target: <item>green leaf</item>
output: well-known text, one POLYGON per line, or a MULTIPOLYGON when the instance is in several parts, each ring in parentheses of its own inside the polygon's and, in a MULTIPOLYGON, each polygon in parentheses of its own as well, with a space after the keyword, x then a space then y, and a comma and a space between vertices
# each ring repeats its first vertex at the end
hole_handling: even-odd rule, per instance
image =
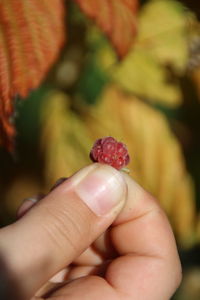
POLYGON ((103 72, 103 71, 93 59, 89 60, 88 60, 83 71, 79 80, 76 87, 76 93, 88 104, 92 104, 96 103, 97 98, 101 92, 105 84, 107 83, 108 79, 105 72, 103 72))

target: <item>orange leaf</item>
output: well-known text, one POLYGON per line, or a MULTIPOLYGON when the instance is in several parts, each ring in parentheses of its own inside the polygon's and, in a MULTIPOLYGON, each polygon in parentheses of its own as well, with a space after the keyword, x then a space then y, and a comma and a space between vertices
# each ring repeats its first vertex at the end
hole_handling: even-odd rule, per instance
POLYGON ((138 0, 75 0, 80 6, 84 13, 90 17, 90 18, 94 19, 96 23, 101 29, 110 39, 117 51, 120 57, 123 57, 128 51, 131 45, 136 34, 136 15, 138 3, 138 0))
POLYGON ((15 134, 15 130, 10 120, 13 112, 13 100, 16 95, 20 95, 22 97, 26 97, 29 91, 35 88, 40 84, 49 68, 56 58, 64 39, 63 16, 64 9, 62 0, 42 0, 38 1, 32 0, 0 0, 0 130, 1 144, 11 151, 13 148, 13 138, 15 134))

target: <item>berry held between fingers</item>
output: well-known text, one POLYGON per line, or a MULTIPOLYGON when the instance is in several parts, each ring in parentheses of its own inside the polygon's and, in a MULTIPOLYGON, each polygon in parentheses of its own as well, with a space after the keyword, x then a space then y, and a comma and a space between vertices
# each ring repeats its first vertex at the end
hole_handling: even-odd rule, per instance
POLYGON ((119 170, 123 168, 129 163, 130 159, 126 145, 121 142, 119 142, 112 137, 106 137, 96 140, 90 152, 90 157, 93 162, 97 162, 107 164, 119 170))

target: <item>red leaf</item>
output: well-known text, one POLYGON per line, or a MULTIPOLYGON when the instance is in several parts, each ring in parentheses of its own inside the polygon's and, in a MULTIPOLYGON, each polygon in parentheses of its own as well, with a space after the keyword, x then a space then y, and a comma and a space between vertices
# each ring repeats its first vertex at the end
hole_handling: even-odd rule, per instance
POLYGON ((138 3, 138 0, 75 0, 79 5, 85 14, 94 19, 96 23, 101 29, 110 39, 117 51, 120 57, 123 57, 128 51, 133 41, 136 34, 136 15, 138 3))
POLYGON ((63 14, 64 9, 62 0, 41 0, 37 1, 33 0, 0 0, 0 136, 1 142, 8 150, 13 151, 13 138, 15 134, 15 130, 11 121, 11 117, 13 113, 13 100, 16 95, 20 95, 22 97, 26 97, 29 91, 37 87, 43 79, 51 65, 56 59, 64 39, 63 14))

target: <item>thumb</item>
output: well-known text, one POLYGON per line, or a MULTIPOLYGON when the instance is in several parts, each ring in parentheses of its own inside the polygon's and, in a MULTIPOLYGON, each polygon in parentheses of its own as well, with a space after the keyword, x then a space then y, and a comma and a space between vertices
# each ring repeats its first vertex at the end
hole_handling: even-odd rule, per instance
POLYGON ((29 298, 47 281, 55 274, 71 262, 78 256, 100 235, 109 227, 123 207, 126 196, 126 185, 120 172, 109 166, 97 164, 94 164, 81 170, 59 186, 44 198, 35 206, 22 218, 15 223, 6 227, 0 231, 0 255, 10 273, 12 278, 15 278, 20 289, 25 298, 29 298))

